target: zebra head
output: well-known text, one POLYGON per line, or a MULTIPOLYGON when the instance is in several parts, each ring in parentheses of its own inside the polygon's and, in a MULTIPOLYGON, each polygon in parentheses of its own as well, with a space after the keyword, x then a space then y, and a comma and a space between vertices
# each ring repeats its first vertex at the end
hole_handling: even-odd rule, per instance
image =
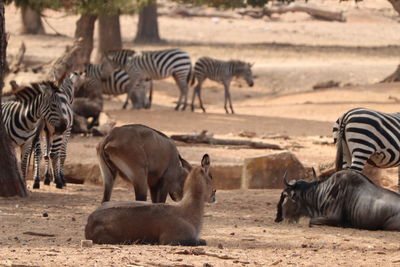
POLYGON ((236 64, 237 65, 235 73, 236 76, 241 77, 245 80, 248 85, 248 86, 252 87, 254 84, 253 78, 252 71, 251 69, 254 64, 252 63, 248 63, 240 61, 237 61, 236 64))
POLYGON ((63 109, 63 105, 70 105, 67 101, 68 98, 65 94, 65 92, 55 85, 53 82, 48 81, 46 82, 41 82, 36 85, 42 88, 43 96, 41 103, 41 110, 40 112, 49 130, 51 135, 56 134, 60 135, 64 133, 68 125, 68 121, 66 117, 66 113, 63 109))
POLYGON ((105 81, 106 80, 110 77, 115 70, 120 68, 119 64, 116 62, 112 60, 107 56, 104 56, 101 64, 100 65, 100 76, 101 80, 105 81))
POLYGON ((149 86, 149 82, 145 80, 139 79, 132 86, 132 88, 130 94, 132 94, 132 99, 133 105, 135 109, 140 109, 144 108, 148 105, 148 101, 146 97, 147 89, 149 86))

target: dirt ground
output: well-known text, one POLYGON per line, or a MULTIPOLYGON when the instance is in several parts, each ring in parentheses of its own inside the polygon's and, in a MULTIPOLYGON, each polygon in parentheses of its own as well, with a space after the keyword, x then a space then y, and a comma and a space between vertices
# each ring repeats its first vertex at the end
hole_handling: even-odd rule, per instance
MULTIPOLYGON (((131 42, 134 36, 137 17, 123 16, 121 21, 124 46, 139 50, 179 47, 188 52, 194 61, 204 55, 225 59, 236 58, 254 63, 255 86, 250 88, 241 80, 233 82, 231 90, 236 115, 226 115, 223 108, 223 91, 220 85, 210 82, 205 83, 203 93, 207 113, 172 111, 179 92, 171 79, 156 82, 152 110, 121 110, 124 96, 106 100, 105 113, 119 125, 130 123, 143 123, 169 134, 199 132, 206 129, 217 137, 238 138, 241 131, 256 132, 255 140, 278 144, 295 154, 304 165, 316 167, 334 161, 335 151, 331 136, 331 125, 342 113, 353 107, 366 107, 388 112, 398 112, 399 84, 376 84, 393 71, 399 63, 400 19, 385 0, 372 0, 359 3, 357 8, 353 2, 323 1, 310 1, 343 10, 348 18, 346 23, 318 21, 304 14, 293 13, 264 19, 236 18, 228 19, 160 17, 160 31, 167 44, 159 46, 134 46, 131 42), (329 80, 340 81, 341 87, 312 91, 313 84, 329 80)), ((306 266, 337 265, 346 266, 400 266, 400 233, 324 227, 309 228, 307 218, 295 225, 273 223, 280 190, 218 190, 216 203, 207 205, 202 237, 208 241, 207 247, 195 248, 163 246, 117 246, 95 245, 91 248, 80 248, 87 217, 99 204, 102 196, 102 186, 69 184, 66 189, 56 190, 54 185, 33 191, 27 198, 0 199, 0 266, 271 266, 301 265, 306 266), (44 233, 52 236, 32 236, 28 232, 44 233)), ((10 33, 8 53, 15 54, 22 40, 27 46, 26 59, 30 62, 48 62, 62 53, 66 45, 71 43, 77 16, 53 12, 46 12, 48 22, 63 35, 30 36, 17 34, 20 24, 18 10, 9 6, 6 11, 7 29, 10 33)), ((178 150, 192 163, 198 163, 204 153, 210 153, 212 164, 237 165, 242 163, 244 158, 268 154, 276 151, 235 148, 219 146, 197 146, 179 145, 178 150)), ((95 147, 101 138, 96 137, 74 136, 70 142, 67 164, 82 163, 96 164, 95 147)), ((134 200, 133 190, 120 187, 114 190, 112 199, 118 201, 134 200)), ((24 72, 8 77, 22 83, 42 79, 43 75, 24 72)), ((394 189, 397 169, 383 171, 386 186, 394 189)), ((53 32, 45 25, 47 33, 53 32)))

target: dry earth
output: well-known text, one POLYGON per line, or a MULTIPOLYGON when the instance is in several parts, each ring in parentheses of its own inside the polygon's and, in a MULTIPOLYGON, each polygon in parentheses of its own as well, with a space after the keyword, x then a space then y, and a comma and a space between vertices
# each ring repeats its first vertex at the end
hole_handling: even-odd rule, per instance
MULTIPOLYGON (((237 115, 224 115, 222 87, 207 81, 203 92, 207 113, 176 112, 172 110, 179 92, 171 79, 155 82, 154 108, 144 111, 120 110, 123 97, 106 100, 105 113, 119 125, 130 123, 142 123, 171 134, 198 132, 205 129, 222 138, 238 138, 240 131, 251 131, 257 133, 257 140, 279 144, 296 155, 306 166, 319 166, 333 161, 335 152, 330 135, 332 122, 349 108, 362 106, 392 112, 398 111, 399 84, 375 84, 392 72, 399 63, 400 42, 400 29, 399 18, 384 0, 370 0, 360 4, 357 9, 352 2, 324 1, 330 7, 344 10, 348 19, 346 23, 317 21, 304 14, 287 14, 259 20, 247 18, 227 19, 160 17, 160 32, 169 43, 162 46, 138 47, 132 44, 137 17, 123 16, 121 23, 125 46, 137 49, 156 49, 168 47, 180 47, 188 52, 194 60, 204 55, 225 59, 236 58, 254 62, 255 86, 249 89, 242 80, 232 83, 233 102, 237 115), (340 88, 312 91, 312 84, 333 79, 342 83, 340 88)), ((221 190, 217 192, 218 203, 207 206, 202 237, 208 241, 208 246, 199 249, 164 246, 105 246, 96 245, 91 248, 80 248, 80 240, 84 238, 83 231, 88 214, 99 205, 102 194, 101 186, 86 185, 69 185, 65 190, 57 190, 52 186, 33 191, 27 199, 0 199, 0 266, 230 266, 304 265, 308 266, 337 265, 345 266, 400 265, 399 233, 323 227, 308 228, 306 219, 297 225, 277 224, 273 222, 279 190, 221 190), (26 231, 55 235, 47 237, 27 235, 26 231)), ((19 12, 10 6, 7 10, 7 29, 10 33, 9 54, 15 54, 22 40, 27 44, 27 60, 31 62, 47 62, 58 56, 71 41, 77 17, 54 12, 46 12, 48 22, 65 36, 48 35, 42 36, 19 35, 19 12)), ((240 165, 244 158, 268 154, 275 151, 201 145, 197 146, 179 145, 179 150, 191 163, 198 163, 203 153, 209 153, 215 165, 240 165)), ((96 164, 95 147, 100 138, 76 136, 71 140, 67 164, 83 163, 96 164)), ((130 189, 116 188, 112 200, 132 200, 134 196, 130 189)), ((8 78, 27 83, 42 77, 24 72, 8 78)), ((397 170, 384 171, 386 186, 393 187, 397 170)), ((53 32, 46 26, 47 33, 53 32)))

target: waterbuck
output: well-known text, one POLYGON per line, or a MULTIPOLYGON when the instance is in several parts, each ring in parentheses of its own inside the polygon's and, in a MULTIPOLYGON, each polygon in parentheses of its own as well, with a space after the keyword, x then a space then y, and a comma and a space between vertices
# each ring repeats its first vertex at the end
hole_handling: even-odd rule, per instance
POLYGON ((325 225, 346 227, 350 227, 373 230, 400 230, 400 194, 394 192, 377 186, 361 173, 350 170, 343 170, 333 174, 332 176, 323 181, 308 182, 301 180, 287 182, 285 173, 284 180, 286 187, 282 193, 277 208, 277 216, 274 222, 279 222, 285 219, 297 222, 300 217, 304 216, 311 217, 310 225, 325 225))
POLYGON ((180 156, 175 144, 171 139, 164 134, 158 131, 146 126, 138 124, 131 124, 112 129, 110 133, 101 141, 97 147, 97 152, 105 188, 102 203, 110 200, 113 184, 117 174, 134 186, 136 200, 146 201, 147 197, 147 189, 150 188, 152 203, 165 202, 168 192, 173 200, 181 200, 184 181, 191 168, 190 164, 180 156))
POLYGON ((162 203, 152 204, 145 202, 108 202, 104 203, 88 217, 88 221, 85 230, 85 237, 99 244, 130 244, 134 243, 184 245, 191 246, 202 245, 206 244, 205 240, 199 239, 199 235, 202 225, 204 210, 204 202, 215 202, 215 191, 212 186, 212 178, 209 172, 210 162, 209 156, 205 154, 201 162, 201 167, 196 167, 192 169, 185 182, 184 187, 183 199, 179 203, 169 204, 162 203))

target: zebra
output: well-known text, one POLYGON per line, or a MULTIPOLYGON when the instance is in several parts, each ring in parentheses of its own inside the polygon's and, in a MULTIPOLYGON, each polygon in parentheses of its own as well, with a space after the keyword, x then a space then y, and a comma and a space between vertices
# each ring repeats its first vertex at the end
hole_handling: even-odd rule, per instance
MULTIPOLYGON (((50 165, 50 160, 52 165, 53 174, 55 181, 61 181, 61 183, 56 183, 56 188, 61 188, 65 185, 64 174, 64 165, 67 154, 67 147, 73 122, 73 114, 72 105, 74 98, 74 93, 81 82, 82 78, 79 73, 73 72, 69 76, 64 78, 60 86, 60 93, 58 93, 61 103, 62 112, 67 124, 67 128, 65 132, 61 134, 52 134, 50 130, 47 122, 37 129, 39 136, 42 129, 45 134, 45 149, 46 149, 44 157, 45 161, 45 177, 44 184, 49 185, 52 179, 50 165)), ((34 149, 34 183, 33 188, 36 189, 40 188, 40 163, 42 155, 40 141, 37 137, 33 145, 34 149)))
MULTIPOLYGON (((86 76, 94 79, 100 82, 103 94, 112 95, 119 95, 127 93, 127 97, 124 103, 122 108, 124 109, 128 106, 128 101, 130 98, 135 108, 141 108, 145 106, 145 104, 137 100, 144 98, 142 94, 145 94, 145 89, 141 89, 144 87, 139 85, 134 87, 131 82, 130 77, 127 72, 120 67, 118 68, 113 67, 112 64, 105 64, 104 62, 101 64, 85 64, 85 70, 86 76)), ((109 60, 103 60, 107 63, 109 60)))
POLYGON ((231 97, 229 89, 230 89, 230 84, 234 76, 235 77, 240 77, 244 78, 248 85, 251 87, 254 85, 252 73, 251 68, 254 65, 252 64, 237 60, 224 61, 215 59, 208 57, 200 57, 196 62, 194 68, 194 73, 192 81, 192 86, 197 78, 197 84, 195 88, 193 93, 191 107, 192 111, 194 111, 194 106, 195 96, 197 95, 199 100, 200 106, 204 113, 206 111, 202 103, 201 94, 201 89, 203 81, 208 78, 211 80, 219 82, 223 84, 225 91, 224 106, 226 113, 230 113, 227 108, 228 99, 231 112, 233 115, 234 111, 232 105, 231 97))
MULTIPOLYGON (((336 172, 344 168, 349 168, 358 172, 362 172, 367 162, 372 165, 379 168, 387 168, 400 166, 400 113, 392 113, 390 114, 364 108, 355 108, 348 111, 338 118, 333 127, 333 138, 337 148, 336 161, 336 172)), ((398 191, 400 191, 400 167, 399 169, 398 191)))
POLYGON ((2 118, 5 129, 13 147, 20 147, 21 153, 21 169, 23 181, 25 182, 28 161, 31 151, 33 142, 37 132, 37 127, 41 122, 46 121, 50 132, 57 134, 63 134, 67 128, 67 122, 63 115, 60 94, 62 92, 52 81, 44 81, 37 83, 32 83, 28 86, 21 87, 13 92, 15 99, 2 103, 2 110, 3 114, 2 118))
MULTIPOLYGON (((192 70, 192 64, 189 55, 185 52, 179 49, 165 49, 167 50, 147 51, 136 52, 131 58, 127 59, 125 66, 122 62, 115 58, 106 57, 106 62, 112 61, 114 67, 123 67, 129 75, 133 84, 136 86, 146 87, 143 83, 144 81, 165 79, 171 76, 173 77, 180 90, 180 94, 178 100, 175 110, 179 110, 180 108, 185 111, 187 104, 187 97, 192 70)), ((150 86, 149 107, 151 104, 152 90, 152 81, 150 86)))

